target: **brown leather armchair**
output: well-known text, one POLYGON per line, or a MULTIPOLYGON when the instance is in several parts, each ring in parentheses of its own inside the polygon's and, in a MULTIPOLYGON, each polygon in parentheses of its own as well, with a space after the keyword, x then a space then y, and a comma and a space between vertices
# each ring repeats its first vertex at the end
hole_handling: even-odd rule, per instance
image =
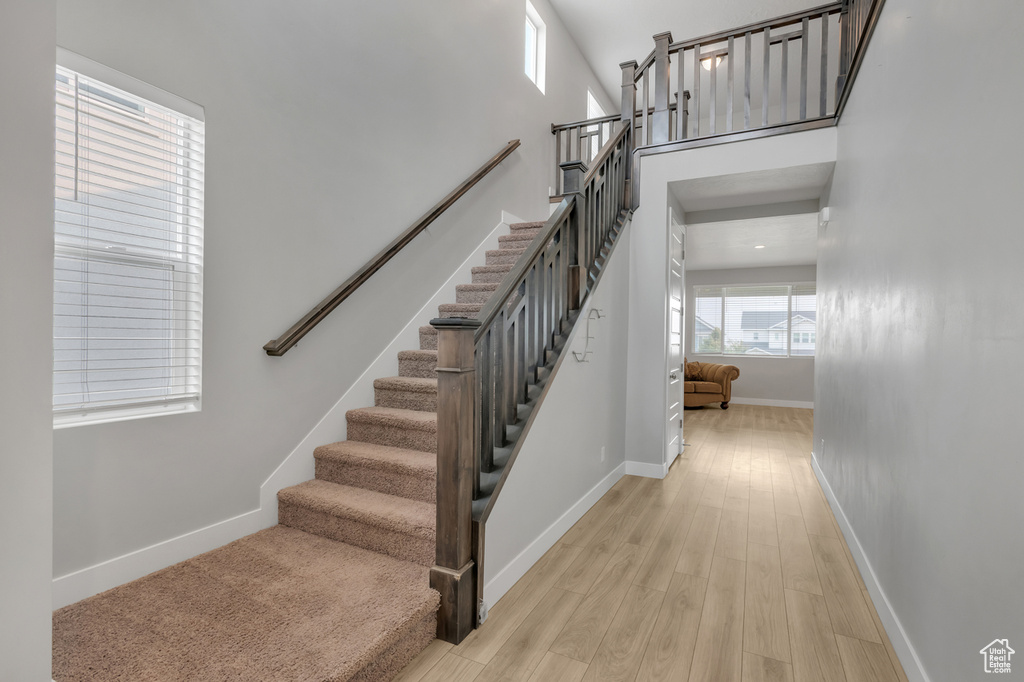
POLYGON ((684 407, 696 407, 717 402, 721 402, 721 409, 727 409, 731 396, 731 382, 739 377, 739 369, 732 365, 728 365, 712 363, 686 363, 685 367, 692 364, 699 364, 699 372, 700 380, 684 380, 684 407))

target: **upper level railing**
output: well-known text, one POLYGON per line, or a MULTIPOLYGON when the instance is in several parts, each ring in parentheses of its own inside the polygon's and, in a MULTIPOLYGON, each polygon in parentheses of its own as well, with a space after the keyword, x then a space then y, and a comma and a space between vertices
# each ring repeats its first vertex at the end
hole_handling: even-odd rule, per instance
POLYGON ((518 147, 521 142, 517 139, 509 142, 496 154, 395 239, 279 337, 265 344, 263 348, 270 356, 281 356, 292 347, 347 298, 462 196, 518 147))
POLYGON ((844 3, 838 2, 732 30, 674 43, 670 33, 656 34, 654 50, 639 64, 630 61, 622 64, 623 112, 634 111, 637 147, 827 117, 835 111, 837 78, 840 73, 840 21, 844 3))
POLYGON ((438 330, 438 368, 437 553, 430 584, 441 593, 438 638, 459 642, 476 626, 478 590, 482 588, 483 527, 548 386, 547 380, 556 369, 568 333, 583 301, 598 281, 629 206, 628 181, 631 161, 632 127, 622 126, 594 159, 589 171, 582 160, 562 164, 565 197, 475 319, 444 318, 431 321, 438 330))

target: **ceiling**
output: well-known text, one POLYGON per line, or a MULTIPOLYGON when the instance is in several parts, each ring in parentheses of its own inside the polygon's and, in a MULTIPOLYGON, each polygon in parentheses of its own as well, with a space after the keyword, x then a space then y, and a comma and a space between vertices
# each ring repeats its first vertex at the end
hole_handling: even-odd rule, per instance
POLYGON ((820 5, 822 0, 633 0, 627 3, 617 0, 549 0, 614 102, 618 102, 621 82, 620 62, 635 60, 640 63, 654 47, 652 36, 670 30, 675 41, 686 40, 772 18, 820 5))
POLYGON ((669 190, 684 211, 687 228, 686 270, 702 270, 816 264, 818 219, 817 206, 832 173, 833 163, 820 163, 763 171, 700 178, 669 183, 669 190))
POLYGON ((790 215, 756 219, 686 225, 686 271, 782 266, 809 265, 816 263, 818 221, 816 213, 790 215), (758 245, 763 245, 763 249, 754 249, 758 245))

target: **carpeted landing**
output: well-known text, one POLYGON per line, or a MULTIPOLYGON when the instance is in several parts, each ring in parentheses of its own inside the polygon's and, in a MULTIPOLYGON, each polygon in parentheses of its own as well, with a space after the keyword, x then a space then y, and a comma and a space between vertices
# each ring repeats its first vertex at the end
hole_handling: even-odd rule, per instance
MULTIPOLYGON (((435 551, 437 416, 437 334, 431 326, 420 328, 420 348, 398 353, 399 376, 375 380, 375 406, 347 412, 347 440, 315 449, 316 479, 279 491, 279 525, 54 612, 53 677, 56 682, 383 682, 391 679, 434 638, 439 595, 429 587, 428 573, 435 551)), ((544 223, 518 223, 500 240, 500 249, 487 252, 486 265, 473 268, 472 283, 457 286, 456 302, 438 307, 440 317, 475 317, 544 223)))

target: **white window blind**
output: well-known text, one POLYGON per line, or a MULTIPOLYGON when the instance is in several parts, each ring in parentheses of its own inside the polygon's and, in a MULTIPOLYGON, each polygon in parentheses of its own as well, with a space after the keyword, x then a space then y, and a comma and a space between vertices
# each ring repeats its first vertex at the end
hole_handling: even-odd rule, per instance
POLYGON ((693 347, 695 352, 729 355, 764 356, 813 356, 816 337, 816 307, 815 288, 813 284, 723 286, 695 286, 695 316, 693 328, 693 347))
POLYGON ((55 269, 54 296, 54 408, 56 425, 194 408, 200 399, 201 382, 204 122, 69 69, 58 67, 56 76, 55 269))

